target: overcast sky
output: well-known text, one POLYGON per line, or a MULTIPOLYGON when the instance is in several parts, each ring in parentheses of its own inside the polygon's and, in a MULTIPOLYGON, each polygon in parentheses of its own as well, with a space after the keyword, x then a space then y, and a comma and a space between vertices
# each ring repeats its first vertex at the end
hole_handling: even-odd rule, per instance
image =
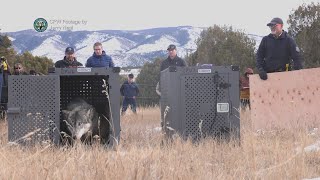
MULTIPOLYGON (((104 0, 77 1, 75 0, 55 0, 51 1, 35 0, 22 1, 12 0, 4 0, 5 2, 1 2, 0 19, 0 24, 1 32, 9 32, 29 29, 33 29, 33 23, 36 18, 42 17, 48 21, 49 27, 71 27, 71 23, 67 26, 66 22, 71 20, 87 22, 87 24, 76 25, 72 24, 72 30, 108 30, 112 29, 123 30, 136 30, 150 28, 188 25, 200 27, 208 27, 215 24, 220 25, 231 25, 236 28, 244 30, 249 33, 264 35, 270 32, 266 25, 273 17, 281 17, 286 22, 290 13, 294 9, 303 3, 320 2, 320 0, 222 0, 144 0, 112 0, 114 1, 104 0), (61 20, 61 23, 53 20, 61 20), (63 24, 63 20, 67 21, 63 24)), ((285 23, 285 29, 288 29, 285 23)))

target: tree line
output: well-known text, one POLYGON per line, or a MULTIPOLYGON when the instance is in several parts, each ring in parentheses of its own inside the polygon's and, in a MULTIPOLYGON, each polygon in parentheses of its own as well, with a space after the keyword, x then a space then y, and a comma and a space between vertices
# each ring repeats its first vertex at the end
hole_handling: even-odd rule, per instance
POLYGON ((12 43, 7 35, 0 35, 0 56, 4 56, 7 60, 9 65, 13 70, 14 63, 21 63, 23 66, 26 72, 28 72, 31 70, 35 70, 37 73, 46 74, 48 73, 48 67, 53 67, 54 64, 52 60, 46 57, 33 56, 30 52, 27 51, 21 54, 17 53, 12 46, 12 43))

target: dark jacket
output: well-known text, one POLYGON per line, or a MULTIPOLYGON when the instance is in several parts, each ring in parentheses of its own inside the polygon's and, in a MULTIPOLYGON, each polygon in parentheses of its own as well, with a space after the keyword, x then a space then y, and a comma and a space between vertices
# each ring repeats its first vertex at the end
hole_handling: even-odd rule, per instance
POLYGON ((240 90, 248 89, 249 87, 249 79, 247 75, 248 74, 253 74, 253 69, 249 68, 247 68, 244 74, 244 76, 241 76, 240 79, 240 90))
POLYGON ((286 64, 290 64, 292 58, 294 65, 294 69, 299 70, 297 69, 302 69, 302 59, 300 53, 300 51, 292 37, 287 34, 287 32, 283 31, 279 38, 275 38, 275 36, 271 34, 267 36, 263 37, 258 49, 256 59, 256 64, 259 72, 263 71, 268 72, 274 72, 285 71, 286 64))
POLYGON ((114 64, 111 57, 107 55, 106 54, 104 50, 102 53, 103 54, 99 56, 94 53, 93 54, 87 61, 86 63, 86 67, 114 67, 114 64))
POLYGON ((75 57, 74 61, 70 61, 66 59, 66 55, 63 60, 60 60, 55 63, 55 67, 58 68, 67 68, 74 67, 83 66, 82 63, 78 62, 75 57))
POLYGON ((187 66, 186 62, 182 59, 179 57, 177 56, 173 59, 172 59, 169 57, 162 62, 161 64, 160 71, 162 71, 166 69, 170 66, 178 66, 182 67, 187 66))
POLYGON ((136 83, 134 82, 130 83, 127 81, 125 81, 122 85, 120 89, 120 91, 121 95, 127 98, 131 98, 135 96, 138 96, 139 92, 139 89, 136 83))
POLYGON ((240 76, 240 90, 249 89, 249 78, 247 77, 242 76, 241 78, 240 76))

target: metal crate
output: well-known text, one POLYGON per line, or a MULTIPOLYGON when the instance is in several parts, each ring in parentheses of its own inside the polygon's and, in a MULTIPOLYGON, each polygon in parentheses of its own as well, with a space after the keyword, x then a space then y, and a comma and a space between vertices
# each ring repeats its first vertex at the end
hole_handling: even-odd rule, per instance
POLYGON ((237 139, 240 137, 239 101, 239 66, 215 66, 213 67, 171 67, 161 72, 161 78, 160 82, 161 86, 161 118, 164 122, 163 129, 165 133, 169 136, 175 133, 181 134, 183 138, 191 138, 194 140, 209 136, 214 137, 226 137, 230 139, 231 135, 237 139))
POLYGON ((47 76, 31 76, 25 75, 13 76, 9 76, 8 114, 8 127, 9 141, 17 142, 25 144, 41 143, 47 141, 57 144, 61 143, 61 136, 60 131, 64 131, 62 124, 62 110, 66 108, 67 104, 75 98, 84 98, 89 104, 93 105, 98 113, 102 114, 110 120, 110 122, 101 121, 103 131, 108 133, 104 134, 108 139, 105 143, 111 145, 118 142, 120 137, 120 114, 119 110, 120 104, 119 100, 120 96, 119 72, 120 68, 53 68, 47 76), (107 90, 101 85, 106 84, 108 92, 109 98, 103 90, 107 90))

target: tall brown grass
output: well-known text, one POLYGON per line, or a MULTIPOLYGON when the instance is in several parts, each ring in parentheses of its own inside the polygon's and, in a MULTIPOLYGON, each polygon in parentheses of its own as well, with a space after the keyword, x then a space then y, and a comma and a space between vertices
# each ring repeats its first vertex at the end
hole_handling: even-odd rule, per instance
POLYGON ((172 143, 163 143, 163 136, 160 130, 159 108, 149 108, 145 109, 139 109, 138 114, 134 115, 129 112, 121 119, 121 128, 122 126, 120 145, 114 149, 105 149, 98 145, 91 146, 77 145, 69 149, 48 146, 24 147, 8 145, 7 140, 7 126, 6 121, 1 121, 0 128, 0 179, 274 179, 298 179, 320 177, 320 152, 305 153, 302 148, 315 142, 320 137, 317 131, 311 136, 306 129, 263 132, 258 133, 251 131, 251 124, 248 111, 241 111, 241 143, 240 147, 236 142, 226 143, 219 143, 212 139, 208 139, 196 144, 176 138, 172 143))

